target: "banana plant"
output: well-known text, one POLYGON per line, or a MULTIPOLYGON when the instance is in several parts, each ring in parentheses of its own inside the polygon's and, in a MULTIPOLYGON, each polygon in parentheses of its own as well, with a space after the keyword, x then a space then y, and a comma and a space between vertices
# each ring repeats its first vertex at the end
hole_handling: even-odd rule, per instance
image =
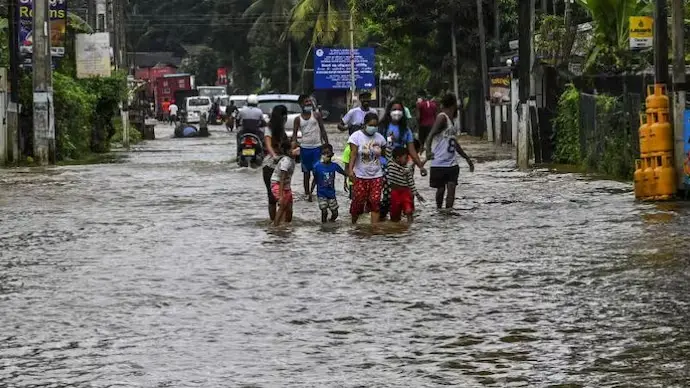
POLYGON ((589 53, 585 65, 585 69, 601 68, 602 64, 621 70, 627 66, 626 59, 629 55, 629 17, 651 15, 653 3, 649 0, 578 0, 579 4, 587 10, 592 18, 595 36, 594 44, 589 53))

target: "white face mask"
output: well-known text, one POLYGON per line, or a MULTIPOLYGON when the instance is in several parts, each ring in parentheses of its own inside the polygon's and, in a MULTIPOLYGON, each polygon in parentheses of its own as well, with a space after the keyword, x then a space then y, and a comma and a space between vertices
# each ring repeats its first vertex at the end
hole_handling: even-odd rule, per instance
POLYGON ((403 112, 400 110, 395 110, 390 113, 391 117, 394 121, 398 121, 402 119, 403 115, 403 112))

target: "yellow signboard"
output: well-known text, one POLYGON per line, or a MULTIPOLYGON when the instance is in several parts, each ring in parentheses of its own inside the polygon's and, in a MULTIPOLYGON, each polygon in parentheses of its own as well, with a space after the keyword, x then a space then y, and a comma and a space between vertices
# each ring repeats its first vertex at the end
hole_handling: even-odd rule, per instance
POLYGON ((629 18, 630 27, 629 27, 630 49, 639 49, 652 47, 653 43, 653 18, 646 16, 633 16, 629 18))

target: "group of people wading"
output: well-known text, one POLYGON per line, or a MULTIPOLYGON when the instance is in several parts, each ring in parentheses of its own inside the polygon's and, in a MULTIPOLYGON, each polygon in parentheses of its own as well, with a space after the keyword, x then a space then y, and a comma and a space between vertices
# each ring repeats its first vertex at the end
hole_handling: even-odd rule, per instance
POLYGON ((400 222, 404 215, 410 223, 414 218, 414 199, 425 201, 415 187, 414 174, 415 166, 420 169, 421 176, 430 176, 430 186, 436 189, 436 204, 438 209, 453 207, 459 175, 458 155, 465 159, 472 173, 475 165, 456 140, 460 132, 456 119, 458 104, 455 94, 447 94, 442 98, 440 112, 432 101, 420 99, 417 104, 419 127, 418 141, 409 126, 410 114, 401 101, 395 99, 389 103, 382 118, 370 105, 370 94, 364 93, 359 96, 360 106, 352 109, 343 118, 337 129, 350 132, 342 158, 344 168, 332 160, 334 156, 333 146, 329 143, 322 117, 314 109, 312 100, 307 96, 300 96, 301 115, 295 119, 292 138, 287 137, 285 130, 288 114, 287 107, 279 105, 274 108, 264 134, 267 153, 263 168, 263 176, 269 202, 269 215, 275 225, 291 221, 293 214, 293 195, 291 180, 299 157, 304 175, 305 198, 312 203, 315 189, 322 222, 332 222, 337 219, 339 206, 336 196, 335 178, 338 173, 345 177, 344 190, 349 194, 352 223, 356 223, 361 215, 370 212, 373 225, 388 217, 394 222, 400 222), (431 162, 430 172, 425 169, 426 162, 431 162), (424 162, 418 155, 422 152, 426 153, 424 162), (303 136, 298 143, 298 129, 303 136))

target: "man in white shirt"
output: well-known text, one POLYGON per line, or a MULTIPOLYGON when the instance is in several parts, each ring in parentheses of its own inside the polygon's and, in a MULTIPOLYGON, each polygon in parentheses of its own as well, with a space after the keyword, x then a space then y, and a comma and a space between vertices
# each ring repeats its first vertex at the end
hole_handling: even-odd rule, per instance
POLYGON ((352 109, 343 117, 342 122, 338 126, 339 131, 348 131, 350 135, 359 130, 361 125, 363 125, 364 117, 369 113, 373 113, 378 114, 377 110, 371 107, 370 108, 371 95, 368 91, 360 94, 359 99, 361 105, 352 109))
POLYGON ((169 115, 170 123, 176 123, 178 118, 177 116, 178 114, 179 108, 175 103, 174 101, 170 104, 169 109, 169 115))

